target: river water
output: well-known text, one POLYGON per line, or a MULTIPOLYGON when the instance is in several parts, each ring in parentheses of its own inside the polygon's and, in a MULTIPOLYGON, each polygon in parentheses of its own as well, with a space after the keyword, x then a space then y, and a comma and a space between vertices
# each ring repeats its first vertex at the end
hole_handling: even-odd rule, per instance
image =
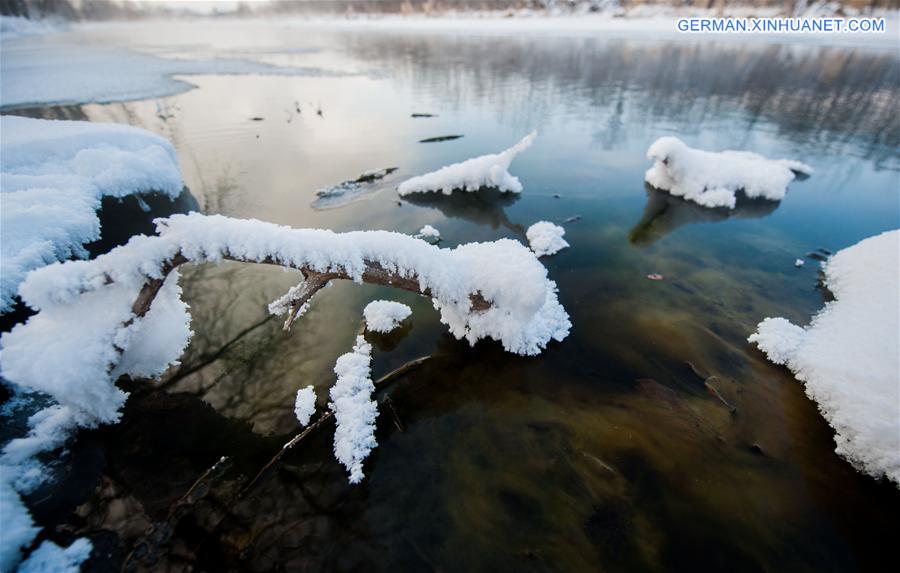
POLYGON ((186 269, 181 280, 193 312, 195 336, 184 360, 162 380, 167 393, 135 391, 121 425, 82 435, 70 453, 69 477, 38 504, 37 517, 60 530, 91 537, 118 562, 143 541, 144 566, 207 570, 388 571, 832 571, 875 570, 893 554, 900 495, 895 487, 860 474, 834 453, 833 433, 790 372, 767 361, 746 339, 763 317, 782 316, 804 325, 825 301, 816 260, 796 269, 793 261, 818 248, 837 250, 900 224, 900 125, 897 120, 900 59, 895 51, 815 46, 452 32, 425 33, 230 23, 226 25, 152 23, 80 29, 84 41, 113 43, 167 56, 244 57, 279 65, 321 67, 330 73, 307 76, 202 75, 185 78, 197 89, 153 100, 21 110, 31 115, 125 122, 161 133, 176 145, 187 185, 201 211, 333 230, 386 229, 412 234, 426 223, 440 229, 443 247, 507 237, 524 241, 524 229, 540 219, 562 223, 571 247, 544 261, 574 324, 570 336, 533 359, 506 354, 495 342, 470 346, 449 336, 427 299, 382 287, 342 283, 325 290, 289 334, 266 315, 266 304, 299 280, 295 273, 238 264, 186 269), (365 463, 366 480, 352 487, 332 455, 329 430, 300 446, 243 499, 233 495, 297 430, 292 401, 298 387, 314 384, 324 408, 335 358, 351 348, 364 305, 379 297, 411 305, 413 317, 393 335, 373 336, 375 377, 421 355, 434 358, 388 389, 397 420, 382 405, 375 452, 365 463), (752 150, 767 156, 800 159, 816 168, 813 177, 793 183, 783 203, 743 202, 732 212, 706 210, 645 187, 646 148, 663 135, 676 135, 697 148, 752 150), (452 162, 506 148, 535 128, 537 142, 511 166, 525 187, 520 197, 491 194, 397 197, 397 182, 452 162), (316 190, 389 165, 400 168, 350 202, 317 203, 316 190), (235 463, 187 514, 172 518, 171 505, 223 454, 235 463), (148 542, 147 529, 170 519, 163 541, 148 542), (709 376, 733 413, 703 386, 709 376), (422 139, 455 134, 463 138, 420 144, 422 139))

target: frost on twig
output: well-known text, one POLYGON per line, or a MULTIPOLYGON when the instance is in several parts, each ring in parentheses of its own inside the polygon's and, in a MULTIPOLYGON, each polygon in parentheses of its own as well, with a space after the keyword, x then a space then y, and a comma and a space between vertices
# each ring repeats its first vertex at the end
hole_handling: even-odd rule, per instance
POLYGON ((316 293, 329 284, 330 280, 327 275, 321 273, 307 272, 304 280, 297 285, 290 288, 286 294, 280 297, 268 305, 269 313, 276 316, 287 315, 282 330, 289 331, 293 323, 307 311, 312 298, 316 293))

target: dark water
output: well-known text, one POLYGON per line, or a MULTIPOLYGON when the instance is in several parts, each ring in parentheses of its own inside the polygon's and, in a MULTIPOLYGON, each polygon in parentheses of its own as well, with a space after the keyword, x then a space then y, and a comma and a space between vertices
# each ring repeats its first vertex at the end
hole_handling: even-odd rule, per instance
POLYGON ((448 336, 427 299, 381 287, 340 283, 325 291, 290 334, 266 316, 265 305, 299 280, 292 272, 234 264, 187 269, 182 278, 197 333, 182 363, 163 380, 167 395, 137 384, 121 425, 83 436, 71 453, 70 499, 36 501, 43 522, 63 524, 54 535, 89 535, 117 561, 128 558, 149 569, 339 571, 832 571, 875 570, 893 554, 900 497, 896 488, 857 473, 833 452, 832 432, 789 372, 767 362, 745 339, 765 316, 784 316, 802 325, 824 304, 814 260, 797 270, 792 261, 819 246, 834 251, 900 224, 900 127, 897 117, 900 71, 897 52, 814 47, 558 38, 271 30, 267 35, 151 26, 117 33, 139 47, 169 46, 230 55, 264 54, 271 63, 322 65, 352 73, 339 77, 192 77, 193 91, 161 100, 38 110, 41 115, 123 121, 158 131, 176 143, 187 184, 203 211, 334 230, 387 229, 412 233, 428 222, 442 231, 443 246, 508 237, 524 240, 524 229, 537 220, 564 221, 570 248, 544 261, 574 324, 570 337, 534 359, 508 355, 494 342, 471 347, 448 336), (314 383, 323 405, 336 357, 350 348, 364 304, 381 296, 409 304, 415 310, 410 323, 393 336, 373 336, 375 377, 421 354, 435 357, 388 390, 400 425, 381 407, 375 453, 365 462, 366 481, 351 488, 331 452, 328 430, 287 456, 274 473, 240 500, 234 495, 297 429, 291 409, 296 388, 314 383), (645 150, 657 137, 675 134, 697 148, 742 149, 805 161, 817 170, 809 180, 793 183, 783 203, 743 203, 733 213, 705 210, 644 187, 645 150), (453 161, 505 148, 534 128, 540 132, 534 146, 512 164, 526 189, 520 197, 493 194, 397 197, 396 182, 453 161), (316 190, 388 165, 400 167, 359 201, 321 211, 312 207, 316 190), (172 504, 223 454, 235 462, 202 500, 184 510, 172 504), (709 375, 735 414, 703 388, 709 375), (454 141, 420 144, 420 139, 461 134, 454 141))

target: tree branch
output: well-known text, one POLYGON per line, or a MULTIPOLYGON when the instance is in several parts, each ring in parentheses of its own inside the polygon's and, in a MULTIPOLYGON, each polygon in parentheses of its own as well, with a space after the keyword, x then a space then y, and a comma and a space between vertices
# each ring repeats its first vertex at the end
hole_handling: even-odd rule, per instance
MULTIPOLYGON (((244 497, 260 481, 268 475, 271 470, 289 450, 322 428, 334 421, 334 413, 330 410, 326 410, 318 417, 316 421, 309 425, 283 445, 280 449, 266 465, 262 467, 255 477, 237 494, 239 498, 244 497)), ((407 362, 378 379, 373 383, 376 392, 383 389, 396 380, 402 377, 411 371, 416 369, 432 357, 430 356, 423 356, 407 362)))
MULTIPOLYGON (((132 307, 134 317, 127 322, 126 327, 136 319, 146 315, 169 273, 179 266, 190 261, 179 252, 161 265, 161 278, 148 278, 139 293, 132 307)), ((365 261, 365 269, 361 276, 362 282, 398 288, 426 296, 432 297, 430 289, 422 289, 417 278, 400 275, 383 268, 378 262, 365 261)), ((260 260, 252 260, 226 255, 224 259, 232 261, 274 265, 298 270, 303 273, 307 281, 312 281, 312 286, 322 284, 313 289, 306 298, 307 300, 330 281, 337 279, 351 280, 354 278, 345 270, 336 270, 323 273, 306 267, 297 267, 270 257, 260 260)), ((485 311, 491 307, 491 302, 487 300, 479 293, 474 293, 469 296, 472 311, 485 311)), ((297 313, 301 302, 291 313, 297 313)))

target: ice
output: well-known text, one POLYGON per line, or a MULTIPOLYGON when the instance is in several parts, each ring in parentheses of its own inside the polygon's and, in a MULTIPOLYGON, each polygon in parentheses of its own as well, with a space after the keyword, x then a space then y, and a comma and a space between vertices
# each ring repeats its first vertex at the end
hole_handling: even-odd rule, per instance
POLYGON ((754 153, 743 151, 710 152, 691 148, 675 137, 662 137, 651 145, 647 153, 648 159, 654 160, 654 165, 646 172, 645 179, 652 186, 709 208, 734 208, 736 204, 736 193, 741 190, 749 199, 760 198, 775 201, 783 200, 788 184, 794 180, 797 173, 808 175, 812 173, 812 168, 795 160, 771 160, 754 153))
POLYGON ((836 298, 816 314, 806 328, 799 327, 782 318, 765 318, 750 338, 774 363, 786 365, 805 386, 806 394, 818 404, 820 411, 835 431, 836 452, 860 470, 875 477, 885 476, 900 486, 900 323, 900 231, 890 231, 868 239, 840 251, 823 264, 827 287, 836 298))
POLYGON ((509 173, 508 169, 513 159, 531 145, 537 134, 534 130, 512 147, 499 153, 480 156, 447 166, 433 172, 406 180, 398 188, 398 192, 401 196, 419 192, 441 192, 448 195, 455 190, 476 191, 482 188, 495 188, 506 192, 521 193, 522 185, 519 179, 509 173))

